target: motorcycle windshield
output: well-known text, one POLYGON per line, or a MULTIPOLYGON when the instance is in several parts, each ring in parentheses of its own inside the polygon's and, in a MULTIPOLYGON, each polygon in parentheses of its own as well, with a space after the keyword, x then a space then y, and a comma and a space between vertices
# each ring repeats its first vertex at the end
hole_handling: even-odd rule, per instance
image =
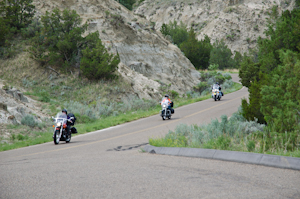
POLYGON ((65 122, 66 124, 67 116, 67 115, 63 113, 57 113, 56 118, 55 116, 56 122, 65 122))
POLYGON ((216 90, 214 89, 219 90, 219 85, 213 85, 213 90, 216 90))

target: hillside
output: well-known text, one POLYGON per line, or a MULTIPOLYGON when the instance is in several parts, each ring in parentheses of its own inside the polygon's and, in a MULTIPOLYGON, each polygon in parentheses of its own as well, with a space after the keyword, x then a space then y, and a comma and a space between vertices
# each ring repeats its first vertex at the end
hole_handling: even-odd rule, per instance
POLYGON ((256 41, 259 36, 264 37, 263 33, 266 26, 269 14, 274 6, 278 6, 277 10, 279 14, 285 10, 292 10, 295 5, 295 0, 278 0, 274 1, 264 0, 205 0, 198 1, 194 0, 189 0, 185 1, 181 0, 171 0, 167 1, 157 0, 144 0, 134 11, 134 13, 144 16, 150 21, 155 22, 155 29, 159 30, 163 23, 168 23, 173 20, 180 21, 187 25, 188 28, 193 27, 199 40, 204 38, 204 35, 208 35, 213 43, 218 39, 224 39, 227 45, 233 52, 236 51, 243 53, 247 52, 256 46, 256 41))
POLYGON ((198 82, 199 74, 190 62, 181 52, 178 48, 170 43, 152 29, 149 21, 134 14, 118 3, 113 0, 95 0, 85 1, 81 0, 77 1, 73 0, 62 0, 47 1, 35 0, 34 3, 39 14, 43 14, 47 11, 51 12, 51 10, 57 7, 61 9, 71 9, 76 11, 84 21, 89 24, 88 32, 99 31, 101 39, 108 49, 115 53, 119 54, 121 61, 119 67, 119 71, 122 76, 130 82, 134 90, 139 97, 147 99, 160 97, 158 90, 161 84, 154 80, 158 80, 164 85, 171 85, 169 89, 174 90, 182 94, 191 89, 198 82))

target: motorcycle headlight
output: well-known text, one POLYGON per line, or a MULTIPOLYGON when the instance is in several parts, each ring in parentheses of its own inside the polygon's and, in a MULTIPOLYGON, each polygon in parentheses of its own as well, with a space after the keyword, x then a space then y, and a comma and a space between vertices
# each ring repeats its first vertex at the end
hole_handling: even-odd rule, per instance
POLYGON ((163 105, 163 108, 166 108, 166 105, 163 105))
POLYGON ((60 121, 59 123, 56 124, 57 127, 60 127, 61 125, 60 121))

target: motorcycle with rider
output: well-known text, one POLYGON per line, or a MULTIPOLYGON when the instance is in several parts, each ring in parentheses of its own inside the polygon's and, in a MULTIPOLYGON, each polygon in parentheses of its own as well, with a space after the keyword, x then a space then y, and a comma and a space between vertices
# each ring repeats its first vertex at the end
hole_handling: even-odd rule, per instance
POLYGON ((57 114, 56 117, 52 117, 52 118, 55 123, 53 126, 54 127, 54 131, 53 136, 54 144, 59 144, 59 141, 66 141, 66 143, 69 143, 71 140, 71 136, 72 132, 73 134, 77 133, 77 131, 75 127, 70 128, 72 127, 70 126, 74 126, 76 119, 74 115, 74 114, 71 113, 67 114, 67 110, 63 108, 62 112, 57 114))
POLYGON ((219 100, 218 101, 220 100, 222 96, 224 96, 223 92, 220 90, 222 89, 219 83, 217 81, 216 84, 215 83, 212 87, 212 97, 215 101, 219 100))
POLYGON ((164 121, 166 118, 171 119, 171 115, 175 112, 173 108, 172 108, 174 104, 173 103, 169 97, 170 96, 166 94, 162 99, 161 104, 160 102, 162 109, 160 112, 160 116, 161 116, 164 121))

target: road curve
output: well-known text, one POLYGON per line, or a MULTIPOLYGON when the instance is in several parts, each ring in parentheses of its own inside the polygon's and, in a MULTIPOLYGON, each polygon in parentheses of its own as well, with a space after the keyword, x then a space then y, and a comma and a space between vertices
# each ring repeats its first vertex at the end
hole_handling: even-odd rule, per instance
MULTIPOLYGON (((169 130, 173 130, 179 123, 194 124, 208 123, 212 119, 217 118, 224 114, 229 116, 238 109, 242 98, 248 96, 247 88, 238 91, 224 96, 221 101, 216 102, 211 99, 182 107, 176 109, 172 119, 164 121, 157 115, 107 129, 73 137, 71 142, 67 144, 63 142, 56 146, 52 142, 4 152, 0 152, 0 198, 115 198, 258 198, 300 198, 300 172, 298 171, 238 163, 196 158, 166 156, 138 152, 147 143, 149 138, 165 135, 169 130)), ((237 74, 233 78, 237 81, 237 74)))

